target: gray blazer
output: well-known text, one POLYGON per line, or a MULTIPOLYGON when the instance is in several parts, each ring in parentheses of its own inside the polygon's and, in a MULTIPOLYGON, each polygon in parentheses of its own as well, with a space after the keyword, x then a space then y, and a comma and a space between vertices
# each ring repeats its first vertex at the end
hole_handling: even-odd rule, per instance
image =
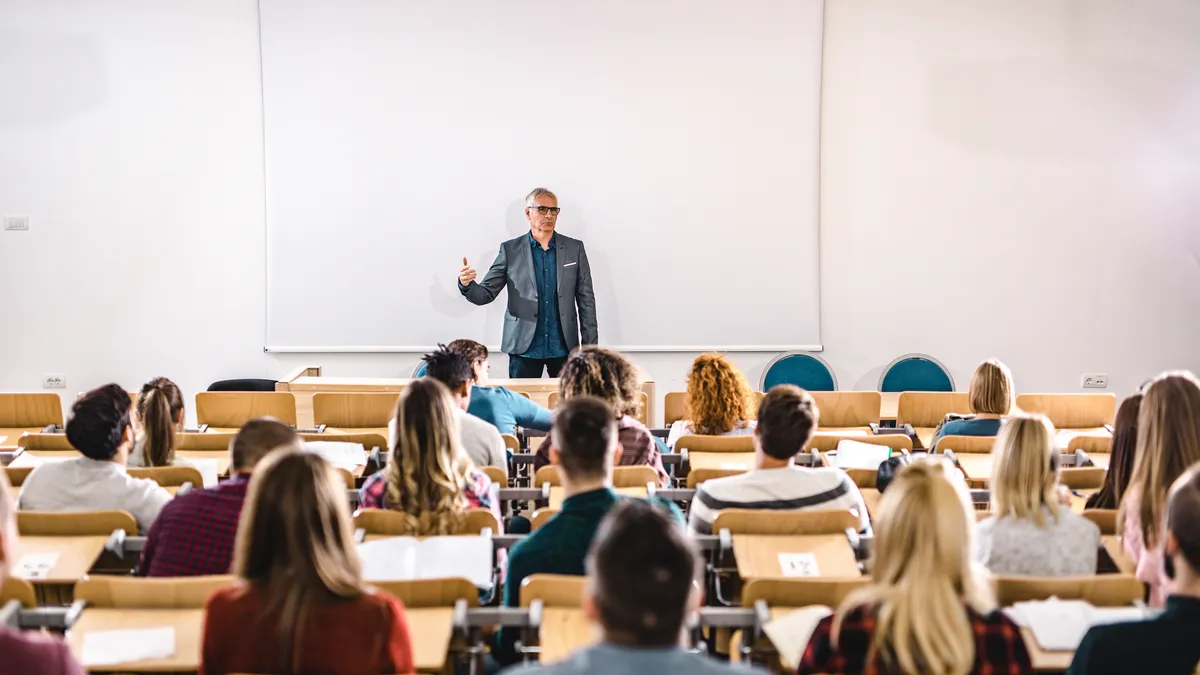
MULTIPOLYGON (((536 331, 539 301, 528 232, 503 243, 494 262, 480 282, 472 281, 461 293, 473 304, 484 305, 493 301, 507 285, 508 294, 502 341, 502 352, 519 355, 530 349, 536 331)), ((583 242, 556 232, 558 305, 560 324, 568 350, 573 350, 581 344, 598 344, 598 333, 591 271, 583 242)))

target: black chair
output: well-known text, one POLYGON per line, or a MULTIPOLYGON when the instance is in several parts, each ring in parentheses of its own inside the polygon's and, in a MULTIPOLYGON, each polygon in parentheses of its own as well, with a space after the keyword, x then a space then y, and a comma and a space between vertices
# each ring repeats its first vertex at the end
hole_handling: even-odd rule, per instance
POLYGON ((246 379, 232 379, 213 382, 206 391, 213 392, 275 392, 276 380, 266 379, 244 378, 246 379))

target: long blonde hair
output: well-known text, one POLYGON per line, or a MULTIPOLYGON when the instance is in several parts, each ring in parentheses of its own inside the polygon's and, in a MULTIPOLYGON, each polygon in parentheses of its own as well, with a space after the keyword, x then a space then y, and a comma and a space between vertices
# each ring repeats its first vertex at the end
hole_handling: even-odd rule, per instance
POLYGON ((968 673, 975 664, 975 637, 964 603, 981 614, 995 609, 995 599, 990 587, 971 563, 974 515, 964 483, 950 476, 948 463, 931 460, 918 460, 901 470, 884 494, 875 523, 875 542, 870 585, 849 595, 838 609, 834 623, 834 643, 846 614, 859 606, 866 606, 877 615, 866 663, 883 662, 885 672, 922 673, 956 675, 968 673))
POLYGON ((1015 387, 1010 369, 998 359, 988 359, 981 363, 974 372, 969 387, 969 406, 972 413, 981 414, 1008 415, 1015 405, 1015 387))
POLYGON ((1008 516, 1019 518, 1030 518, 1040 527, 1047 526, 1042 507, 1048 508, 1053 519, 1057 522, 1059 509, 1054 496, 1054 489, 1058 479, 1058 452, 1055 441, 1056 433, 1054 427, 1044 415, 1019 413, 1003 423, 993 448, 993 468, 990 482, 992 510, 997 518, 1008 516))
POLYGON ((354 529, 342 481, 322 457, 301 451, 279 449, 260 461, 252 477, 237 531, 233 572, 266 597, 266 616, 277 625, 278 658, 283 672, 302 672, 300 656, 305 639, 318 639, 318 635, 303 635, 313 611, 320 605, 357 599, 367 592, 354 542, 354 529))
POLYGON ((1146 387, 1138 418, 1138 430, 1134 469, 1126 491, 1127 500, 1137 496, 1138 502, 1132 505, 1138 511, 1145 547, 1151 547, 1158 543, 1168 490, 1174 481, 1190 466, 1200 461, 1200 383, 1191 372, 1173 371, 1161 374, 1146 387))
POLYGON ((694 424, 697 432, 707 434, 724 434, 753 418, 755 411, 755 403, 752 391, 740 370, 720 354, 704 354, 696 358, 688 375, 687 392, 687 416, 694 424))
POLYGON ((393 449, 387 471, 387 508, 404 514, 406 531, 413 536, 455 534, 461 529, 468 506, 465 492, 468 472, 473 466, 461 448, 458 424, 449 390, 437 380, 422 378, 411 383, 399 397, 393 421, 393 449))

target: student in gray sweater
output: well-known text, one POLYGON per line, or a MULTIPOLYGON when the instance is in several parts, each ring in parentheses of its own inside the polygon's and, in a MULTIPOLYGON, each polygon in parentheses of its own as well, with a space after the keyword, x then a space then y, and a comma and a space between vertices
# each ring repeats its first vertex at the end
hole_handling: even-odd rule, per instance
POLYGON ((583 601, 583 612, 599 628, 600 644, 582 648, 563 661, 547 665, 528 665, 505 671, 517 675, 726 675, 756 672, 743 667, 736 667, 682 649, 685 618, 698 607, 703 597, 696 579, 702 578, 703 565, 681 527, 644 500, 622 500, 602 522, 587 561, 588 584, 583 601))

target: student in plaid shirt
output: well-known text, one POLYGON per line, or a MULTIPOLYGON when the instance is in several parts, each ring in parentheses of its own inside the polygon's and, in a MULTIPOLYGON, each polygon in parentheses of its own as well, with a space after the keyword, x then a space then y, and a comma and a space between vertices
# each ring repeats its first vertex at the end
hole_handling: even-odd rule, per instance
POLYGON ((166 505, 150 530, 139 566, 139 573, 145 576, 164 577, 213 575, 229 574, 235 537, 251 474, 258 462, 274 450, 284 447, 300 449, 302 444, 296 432, 287 425, 267 417, 249 421, 241 428, 230 445, 231 463, 231 478, 212 488, 193 490, 177 497, 166 505))
POLYGON ((844 675, 868 675, 933 673, 963 675, 1021 675, 1032 672, 1031 660, 1017 626, 996 608, 995 598, 985 577, 970 561, 974 514, 963 482, 950 476, 946 463, 920 459, 902 470, 884 495, 875 525, 876 540, 871 583, 848 596, 834 614, 821 620, 812 634, 797 673, 840 673, 844 675))

